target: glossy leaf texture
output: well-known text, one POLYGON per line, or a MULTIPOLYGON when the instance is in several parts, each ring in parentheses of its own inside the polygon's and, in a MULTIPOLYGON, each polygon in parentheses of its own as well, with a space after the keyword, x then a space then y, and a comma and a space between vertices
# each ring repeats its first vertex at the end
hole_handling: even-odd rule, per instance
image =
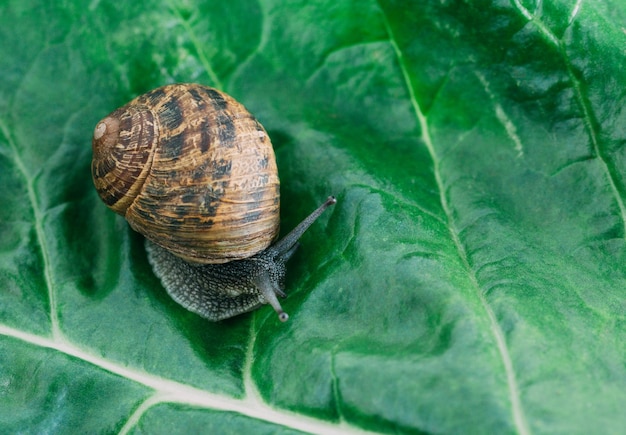
POLYGON ((624 433, 626 394, 626 3, 616 0, 415 0, 264 0, 139 2, 10 0, 0 3, 0 303, 0 433, 296 433, 624 433), (150 269, 141 238, 100 202, 90 180, 91 133, 98 120, 140 93, 173 82, 196 82, 221 88, 245 104, 267 128, 275 147, 281 179, 282 227, 286 232, 331 193, 339 202, 308 231, 290 264, 284 308, 292 318, 282 325, 269 307, 219 323, 210 323, 178 306, 169 298, 150 269))

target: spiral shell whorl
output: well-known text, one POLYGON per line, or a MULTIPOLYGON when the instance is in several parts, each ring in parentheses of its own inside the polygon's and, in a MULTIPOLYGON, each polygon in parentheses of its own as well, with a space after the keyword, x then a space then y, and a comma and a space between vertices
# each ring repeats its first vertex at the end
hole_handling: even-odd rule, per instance
POLYGON ((244 107, 229 96, 214 89, 198 85, 182 84, 164 86, 139 97, 111 114, 96 126, 93 139, 94 157, 92 168, 94 182, 103 201, 115 211, 125 216, 131 227, 162 247, 188 261, 202 263, 220 263, 249 257, 267 248, 279 233, 279 183, 274 153, 269 139, 264 129, 244 107))
POLYGON ((96 189, 104 203, 117 213, 125 215, 127 209, 141 189, 150 169, 154 139, 158 134, 157 127, 153 121, 152 113, 146 107, 130 107, 126 106, 113 112, 97 124, 92 141, 93 156, 92 165, 92 175, 96 189))

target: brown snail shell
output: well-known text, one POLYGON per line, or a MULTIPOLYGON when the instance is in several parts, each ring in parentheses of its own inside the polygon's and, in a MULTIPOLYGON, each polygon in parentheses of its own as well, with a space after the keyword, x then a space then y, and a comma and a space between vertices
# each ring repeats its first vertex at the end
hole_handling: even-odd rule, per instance
POLYGON ((249 257, 267 248, 279 233, 279 181, 274 152, 267 133, 261 125, 242 105, 226 94, 215 89, 197 84, 176 84, 161 87, 136 98, 124 106, 114 111, 96 125, 92 142, 93 151, 92 176, 98 193, 107 206, 127 219, 131 227, 153 242, 189 262, 202 263, 222 263, 249 257))
POLYGON ((147 256, 155 274, 173 299, 185 308, 210 320, 217 321, 250 311, 264 304, 271 304, 281 321, 289 319, 277 298, 286 296, 284 289, 286 264, 298 247, 298 240, 325 210, 337 201, 331 196, 279 241, 273 242, 279 230, 279 182, 273 149, 265 130, 241 104, 222 92, 198 84, 179 84, 161 87, 137 98, 111 113, 96 125, 92 142, 93 151, 92 174, 97 191, 107 206, 127 219, 131 227, 145 236, 147 256))

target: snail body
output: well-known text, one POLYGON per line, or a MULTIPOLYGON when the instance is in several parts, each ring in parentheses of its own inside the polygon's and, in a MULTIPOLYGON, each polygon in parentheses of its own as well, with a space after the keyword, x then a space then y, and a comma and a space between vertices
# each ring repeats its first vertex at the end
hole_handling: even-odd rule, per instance
POLYGON ((331 197, 283 239, 275 243, 279 230, 279 179, 273 148, 265 129, 241 104, 223 92, 198 84, 178 84, 161 87, 140 96, 108 115, 96 125, 92 141, 93 154, 92 175, 97 192, 108 207, 125 218, 133 229, 145 236, 149 262, 170 295, 185 308, 211 320, 219 320, 252 310, 265 303, 271 304, 284 322, 287 318, 275 296, 284 296, 285 264, 298 246, 297 240, 324 210, 336 201, 331 197))

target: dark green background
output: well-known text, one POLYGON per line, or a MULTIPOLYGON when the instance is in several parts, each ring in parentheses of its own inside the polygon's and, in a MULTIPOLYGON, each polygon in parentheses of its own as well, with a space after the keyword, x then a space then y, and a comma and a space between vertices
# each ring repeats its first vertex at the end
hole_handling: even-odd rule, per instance
POLYGON ((8 0, 0 8, 0 432, 57 433, 187 433, 191 431, 273 433, 277 431, 419 433, 620 433, 626 425, 626 245, 626 95, 626 5, 620 0, 469 1, 269 0, 251 1, 43 2, 8 0), (100 202, 90 181, 90 137, 97 120, 142 92, 171 82, 196 82, 218 87, 244 103, 266 127, 275 145, 281 179, 283 232, 290 229, 330 193, 339 200, 302 239, 302 247, 290 263, 284 307, 292 319, 281 325, 270 307, 214 325, 184 310, 169 298, 149 268, 141 238, 100 202))

